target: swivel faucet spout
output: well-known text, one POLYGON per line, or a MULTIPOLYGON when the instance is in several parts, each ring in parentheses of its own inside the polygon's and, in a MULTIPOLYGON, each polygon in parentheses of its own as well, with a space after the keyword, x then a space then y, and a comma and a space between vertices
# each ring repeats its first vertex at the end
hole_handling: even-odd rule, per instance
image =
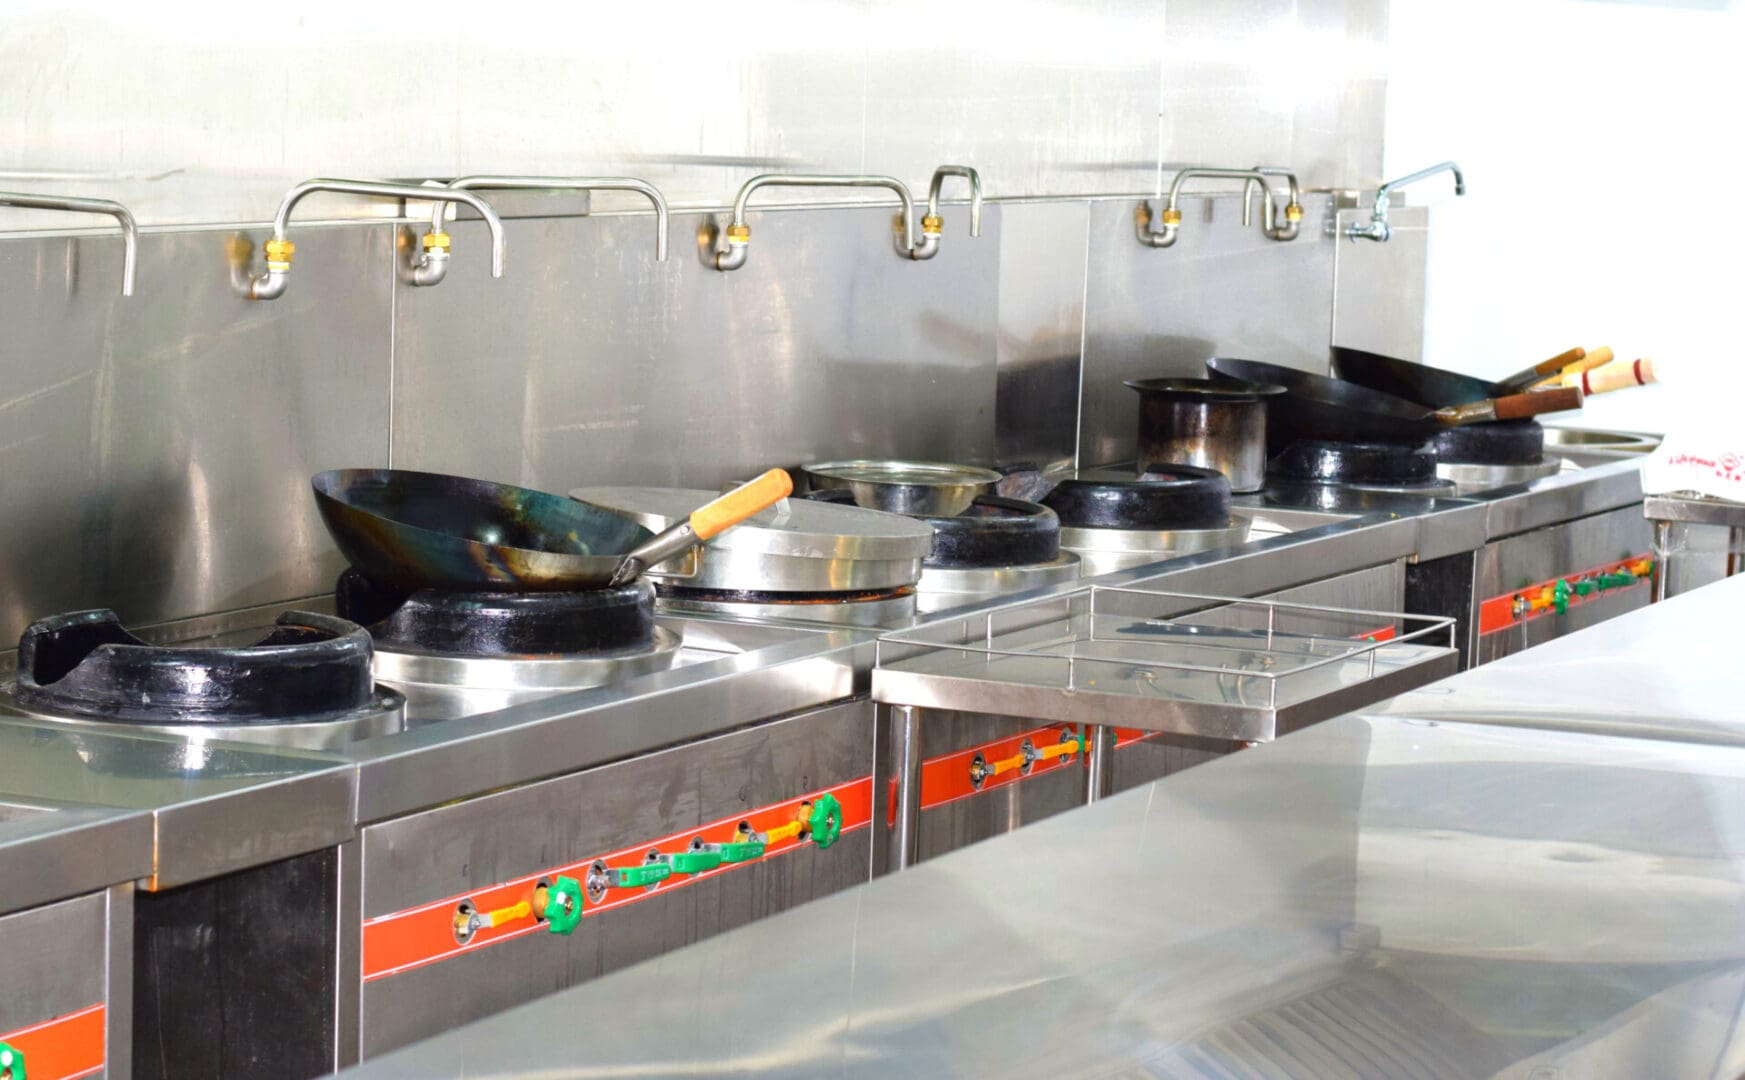
POLYGON ((120 203, 104 199, 0 192, 0 205, 31 209, 42 209, 84 213, 104 214, 115 218, 121 228, 123 244, 122 296, 129 297, 133 294, 137 256, 137 227, 131 212, 120 203))
POLYGON ((942 228, 942 220, 939 214, 939 205, 945 179, 952 176, 964 178, 969 182, 971 203, 970 234, 972 238, 980 236, 983 199, 983 189, 978 171, 971 167, 954 165, 941 165, 934 173, 930 185, 927 214, 923 219, 924 230, 930 224, 935 228, 942 228))
MULTIPOLYGON (((269 300, 279 298, 286 291, 294 246, 287 236, 290 215, 297 203, 310 194, 325 192, 417 201, 437 200, 468 205, 484 218, 492 238, 492 277, 502 277, 504 250, 504 233, 502 223, 492 208, 477 196, 463 190, 369 181, 313 179, 293 187, 282 201, 273 223, 273 237, 264 246, 266 261, 266 271, 242 277, 233 273, 233 279, 239 291, 248 299, 269 300)), ((414 271, 415 276, 421 271, 439 281, 444 271, 430 271, 432 265, 445 262, 449 254, 446 234, 437 234, 437 242, 427 233, 425 257, 414 271)))
POLYGON ((1456 196, 1465 196, 1464 174, 1455 161, 1446 161, 1382 184, 1377 190, 1372 209, 1371 219, 1367 225, 1353 224, 1347 228, 1346 235, 1353 240, 1366 239, 1378 242, 1387 242, 1391 237, 1391 227, 1388 221, 1388 212, 1392 192, 1444 172, 1453 173, 1456 196))
MULTIPOLYGON (((446 186, 449 190, 512 189, 535 190, 610 190, 634 192, 646 197, 654 208, 656 219, 656 261, 665 261, 667 256, 669 207, 661 192, 652 185, 639 179, 628 177, 554 177, 481 175, 464 177, 450 181, 446 186)), ((441 232, 446 206, 440 203, 434 208, 431 226, 432 231, 441 232)))
POLYGON ((1170 248, 1176 241, 1182 218, 1178 205, 1183 186, 1189 179, 1200 178, 1240 179, 1244 181, 1244 210, 1243 223, 1246 227, 1251 221, 1248 197, 1255 184, 1267 195, 1263 200, 1263 229, 1269 237, 1273 235, 1275 210, 1267 185, 1266 174, 1256 169, 1203 168, 1195 167, 1180 170, 1172 182, 1162 217, 1160 229, 1153 229, 1149 200, 1143 200, 1135 213, 1136 234, 1140 242, 1154 248, 1170 248))
POLYGON ((901 203, 902 234, 897 247, 899 254, 918 261, 930 258, 937 252, 938 233, 917 240, 913 197, 905 184, 893 177, 877 175, 762 174, 749 179, 740 189, 735 199, 731 221, 726 231, 727 249, 714 251, 714 267, 722 271, 736 270, 745 264, 750 240, 750 230, 746 218, 748 201, 753 193, 762 187, 875 187, 888 189, 896 193, 901 203))

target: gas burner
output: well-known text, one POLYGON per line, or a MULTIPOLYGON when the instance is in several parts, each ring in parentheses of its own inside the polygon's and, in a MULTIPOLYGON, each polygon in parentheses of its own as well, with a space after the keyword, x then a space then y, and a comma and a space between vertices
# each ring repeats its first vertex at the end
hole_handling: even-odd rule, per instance
POLYGON ((778 591, 687 588, 662 584, 657 588, 662 608, 673 613, 723 615, 749 619, 782 619, 856 626, 882 626, 906 620, 918 611, 916 589, 911 586, 867 591, 778 591))
POLYGON ((1060 480, 1041 502, 1057 513, 1064 529, 1098 528, 1160 530, 1228 528, 1231 491, 1226 477, 1214 470, 1185 465, 1156 465, 1141 476, 1109 470, 1084 471, 1060 480))
POLYGON ((94 610, 53 616, 31 624, 20 638, 17 682, 10 692, 11 704, 29 717, 72 723, 114 725, 187 737, 220 738, 307 748, 329 748, 403 728, 406 702, 399 694, 374 686, 371 675, 372 645, 363 628, 343 619, 301 611, 281 614, 270 634, 251 645, 228 647, 154 646, 126 631, 113 611, 94 610))
POLYGON ((1267 469, 1268 480, 1320 484, 1341 484, 1391 490, 1412 489, 1435 484, 1437 457, 1429 445, 1414 447, 1381 443, 1352 443, 1316 440, 1304 440, 1292 444, 1270 460, 1267 469))
POLYGON ((336 586, 336 609, 343 615, 366 625, 375 642, 375 676, 406 694, 414 723, 479 713, 564 690, 584 689, 671 668, 681 644, 679 635, 655 623, 653 586, 643 581, 603 589, 562 592, 484 592, 404 591, 380 584, 353 569, 342 574, 336 586))
POLYGON ((1545 431, 1539 422, 1528 420, 1499 421, 1450 427, 1438 432, 1428 444, 1439 462, 1446 464, 1501 466, 1533 466, 1541 464, 1544 458, 1545 431))
POLYGON ((1456 495, 1455 484, 1437 476, 1437 459, 1430 446, 1304 440, 1291 444, 1269 461, 1264 496, 1268 505, 1297 509, 1337 512, 1363 512, 1382 510, 1419 513, 1432 507, 1435 497, 1456 495))
POLYGON ((1248 538, 1249 522, 1230 513, 1231 490, 1225 477, 1217 471, 1188 465, 1155 465, 1142 475, 1111 469, 1082 471, 1061 480, 1042 502, 1055 510, 1062 522, 1060 546, 1079 555, 1085 576, 1098 575, 1158 561, 1166 557, 1242 543, 1248 538))
MULTIPOLYGON (((993 495, 981 495, 963 513, 949 517, 907 515, 934 528, 933 549, 924 560, 917 588, 919 609, 924 612, 939 611, 974 600, 1076 579, 1081 569, 1078 556, 1061 552, 1061 524, 1055 512, 1039 503, 993 495)), ((840 504, 852 504, 853 494, 844 489, 813 491, 805 498, 840 504)))

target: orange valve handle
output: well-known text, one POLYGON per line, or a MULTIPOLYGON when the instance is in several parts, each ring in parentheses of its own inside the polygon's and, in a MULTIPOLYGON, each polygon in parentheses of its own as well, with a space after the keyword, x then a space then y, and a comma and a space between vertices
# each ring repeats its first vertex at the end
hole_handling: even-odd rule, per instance
POLYGON ((1079 736, 1073 732, 1063 732, 1061 740, 1055 745, 1043 747, 1034 754, 1037 760, 1049 760, 1059 757, 1069 757, 1079 752, 1079 736))
POLYGON ((793 481, 785 470, 776 468, 691 512, 689 522, 696 536, 702 540, 709 540, 723 531, 772 506, 792 493, 793 481))

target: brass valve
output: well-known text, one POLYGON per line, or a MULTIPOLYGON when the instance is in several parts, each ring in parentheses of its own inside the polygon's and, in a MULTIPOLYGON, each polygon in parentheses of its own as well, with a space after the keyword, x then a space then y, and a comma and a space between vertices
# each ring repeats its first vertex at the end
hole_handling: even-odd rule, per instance
POLYGON ((727 227, 726 236, 729 243, 748 243, 750 238, 750 230, 749 225, 732 224, 727 227))
POLYGON ((933 235, 941 235, 943 231, 943 220, 941 216, 928 214, 922 218, 922 230, 924 234, 933 235))
POLYGON ((1182 221, 1182 215, 1179 209, 1171 208, 1165 208, 1162 213, 1161 220, 1164 225, 1169 226, 1173 226, 1180 225, 1182 221))
POLYGON ((447 250, 451 248, 451 236, 445 232, 430 231, 423 234, 421 241, 422 247, 427 250, 436 249, 447 250))
POLYGON ((268 266, 277 265, 283 267, 287 266, 291 263, 295 248, 295 243, 287 239, 274 239, 265 242, 263 249, 268 266))
POLYGON ((1285 209, 1285 217, 1288 222, 1300 222, 1303 217, 1303 208, 1298 203, 1289 203, 1285 209))

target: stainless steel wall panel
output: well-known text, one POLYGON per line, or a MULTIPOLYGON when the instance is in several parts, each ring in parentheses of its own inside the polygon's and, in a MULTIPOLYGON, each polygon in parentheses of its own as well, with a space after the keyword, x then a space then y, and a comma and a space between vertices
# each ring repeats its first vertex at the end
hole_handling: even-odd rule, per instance
POLYGON ((1077 447, 1079 383, 1085 324, 1085 277, 1089 208, 1086 202, 1013 203, 1002 206, 997 342, 996 457, 1002 464, 1072 462, 1077 447))
MULTIPOLYGON (((1428 239, 1428 210, 1423 207, 1396 207, 1388 213, 1393 236, 1385 243, 1341 239, 1336 245, 1331 343, 1413 361, 1422 360, 1428 239)), ((1349 225, 1368 223, 1371 211, 1367 208, 1339 210, 1336 221, 1340 237, 1349 225)))
POLYGON ((284 299, 254 304, 235 296, 228 282, 224 232, 195 230, 142 236, 137 290, 131 299, 119 296, 119 241, 106 237, 14 239, 0 245, 0 412, 0 504, 0 641, 12 642, 32 618, 79 608, 112 607, 127 621, 156 621, 312 594, 329 587, 338 567, 308 492, 308 476, 324 467, 384 464, 387 446, 391 230, 385 226, 304 230, 294 283, 284 299))
MULTIPOLYGON (((362 833, 364 918, 385 915, 662 837, 866 776, 872 773, 872 705, 862 701, 816 711, 658 753, 371 826, 362 833)), ((866 880, 871 829, 862 827, 824 851, 810 845, 742 868, 661 891, 636 903, 587 917, 569 938, 537 932, 373 980, 363 986, 363 1053, 367 1057, 866 880)))
MULTIPOLYGON (((683 206, 720 206, 749 174, 773 169, 889 173, 918 185, 944 160, 975 164, 1000 196, 1148 191, 1158 161, 1296 164, 1316 187, 1375 184, 1381 156, 1385 0, 1086 0, 1011 3, 991 17, 983 7, 908 0, 826 0, 799 8, 769 0, 721 8, 692 0, 663 6, 656 21, 638 8, 544 8, 536 22, 475 20, 407 47, 408 20, 400 10, 314 4, 289 21, 275 11, 234 6, 219 13, 58 1, 0 13, 0 68, 21 74, 0 84, 0 140, 10 151, 0 183, 122 198, 149 224, 265 221, 288 185, 312 175, 419 177, 494 172, 643 174, 683 206)), ((59 227, 60 217, 9 211, 0 228, 59 227)), ((368 205, 352 203, 339 212, 364 217, 368 205)), ((802 197, 774 192, 772 205, 802 197)))
POLYGON ((752 215, 754 242, 745 267, 726 274, 703 264, 702 237, 715 220, 707 215, 675 215, 670 260, 655 263, 645 216, 509 222, 510 277, 492 281, 485 266, 482 225, 464 222, 454 228, 457 253, 448 280, 436 288, 399 287, 396 311, 394 465, 462 473, 560 491, 593 482, 713 487, 768 468, 830 458, 891 456, 977 462, 993 457, 1001 208, 988 208, 979 240, 968 237, 967 210, 951 207, 939 256, 916 264, 893 251, 890 208, 851 208, 752 215))
POLYGON ((1183 223, 1175 246, 1155 250, 1140 243, 1134 234, 1135 201, 1103 200, 1091 202, 1085 317, 1086 326, 1079 452, 1080 465, 1093 465, 1133 459, 1138 397, 1121 383, 1129 378, 1204 375, 1204 359, 1221 355, 1264 360, 1310 370, 1325 370, 1331 322, 1334 248, 1332 199, 1326 195, 1304 195, 1305 216, 1298 239, 1281 243, 1262 236, 1258 219, 1247 229, 1241 225, 1241 195, 1182 198, 1183 223))

